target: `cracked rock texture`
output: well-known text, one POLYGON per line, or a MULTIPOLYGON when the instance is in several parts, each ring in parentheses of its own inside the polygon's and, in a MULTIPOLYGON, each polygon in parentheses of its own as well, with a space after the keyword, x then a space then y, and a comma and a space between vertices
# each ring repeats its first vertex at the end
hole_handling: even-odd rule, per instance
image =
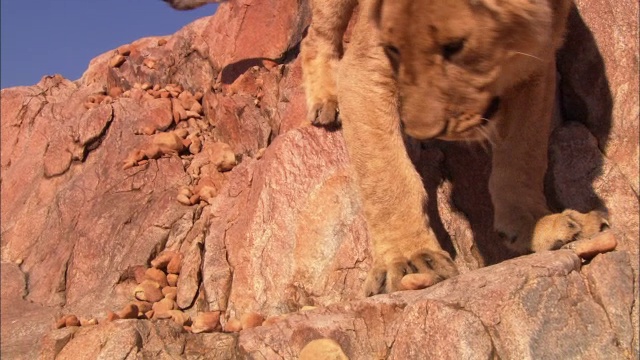
POLYGON ((222 4, 215 15, 198 20, 169 37, 141 39, 131 44, 123 63, 112 67, 115 50, 94 58, 82 78, 75 81, 49 75, 34 85, 1 90, 1 168, 2 324, 1 353, 2 359, 77 359, 184 358, 189 359, 296 358, 306 343, 321 338, 335 339, 349 358, 538 359, 634 359, 638 357, 638 162, 638 2, 631 0, 577 0, 564 49, 559 54, 559 106, 557 127, 552 136, 547 186, 550 203, 559 209, 570 207, 584 211, 606 207, 619 248, 584 264, 569 250, 512 258, 491 229, 492 210, 486 190, 490 164, 488 153, 480 147, 434 141, 427 143, 407 142, 430 196, 428 211, 443 246, 454 254, 462 275, 427 289, 362 299, 360 289, 371 261, 368 236, 340 131, 327 131, 306 125, 298 46, 309 17, 307 1, 281 0, 247 0, 222 4), (150 140, 139 129, 173 130, 172 100, 122 96, 90 107, 82 106, 90 95, 131 89, 136 84, 178 84, 193 93, 202 92, 203 120, 189 122, 190 130, 198 126, 204 153, 216 142, 228 143, 240 164, 226 173, 193 170, 199 156, 173 155, 122 170, 127 155, 150 140), (221 329, 229 321, 236 323, 246 314, 260 314, 269 320, 264 325, 234 333, 191 333, 169 320, 104 320, 109 310, 116 311, 133 300, 134 270, 146 266, 163 250, 179 251, 184 257, 177 286, 177 305, 188 314, 220 311, 221 329), (175 200, 180 188, 214 183, 217 196, 188 207, 175 200), (66 313, 99 320, 99 325, 53 329, 57 319, 66 313))

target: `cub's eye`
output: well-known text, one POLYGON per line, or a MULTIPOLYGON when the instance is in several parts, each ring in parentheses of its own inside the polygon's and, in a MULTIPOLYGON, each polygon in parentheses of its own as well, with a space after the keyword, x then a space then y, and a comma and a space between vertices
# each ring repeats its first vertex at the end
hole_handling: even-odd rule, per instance
POLYGON ((443 57, 447 60, 449 60, 455 55, 459 53, 463 50, 465 42, 465 39, 458 39, 445 44, 442 47, 442 53, 443 57))
POLYGON ((392 45, 385 45, 383 48, 386 55, 390 62, 390 64, 394 73, 396 73, 399 71, 400 59, 400 52, 397 47, 396 47, 392 45))

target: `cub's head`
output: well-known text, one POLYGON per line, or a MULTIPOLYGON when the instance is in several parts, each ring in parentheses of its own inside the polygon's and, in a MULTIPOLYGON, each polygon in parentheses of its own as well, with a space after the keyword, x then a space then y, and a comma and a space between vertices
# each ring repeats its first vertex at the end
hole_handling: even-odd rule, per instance
POLYGON ((554 21, 554 17, 566 16, 570 0, 375 0, 372 16, 380 31, 380 41, 398 82, 401 116, 406 132, 411 136, 422 139, 435 137, 450 140, 484 138, 488 127, 500 119, 504 110, 502 99, 516 86, 529 78, 538 70, 548 66, 562 37, 564 19, 554 21))

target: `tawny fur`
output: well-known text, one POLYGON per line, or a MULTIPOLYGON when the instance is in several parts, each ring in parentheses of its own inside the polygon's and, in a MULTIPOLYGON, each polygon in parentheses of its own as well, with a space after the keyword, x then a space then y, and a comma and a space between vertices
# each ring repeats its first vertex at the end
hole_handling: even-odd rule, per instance
MULTIPOLYGON (((403 132, 418 139, 475 140, 491 137, 493 165, 489 186, 495 212, 494 223, 496 230, 504 234, 509 246, 523 253, 557 248, 573 240, 591 236, 607 223, 599 213, 582 214, 571 209, 555 215, 548 209, 543 192, 543 180, 547 165, 547 151, 555 92, 555 51, 561 46, 571 0, 348 0, 311 0, 312 22, 301 52, 309 120, 316 125, 331 125, 341 119, 344 136, 357 177, 365 215, 373 242, 374 265, 365 284, 367 295, 399 290, 402 277, 408 273, 428 273, 432 283, 457 275, 457 270, 449 254, 442 250, 424 213, 426 194, 421 178, 408 157, 403 140, 403 132), (342 48, 343 36, 356 4, 359 8, 351 41, 346 50, 342 48)), ((207 0, 173 0, 174 5, 185 8, 207 0)))

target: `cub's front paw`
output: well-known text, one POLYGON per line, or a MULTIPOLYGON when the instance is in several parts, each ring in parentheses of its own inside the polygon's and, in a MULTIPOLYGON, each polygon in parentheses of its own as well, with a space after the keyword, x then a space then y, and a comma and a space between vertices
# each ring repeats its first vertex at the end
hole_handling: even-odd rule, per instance
POLYGON ((573 210, 566 210, 561 213, 548 215, 543 217, 536 223, 533 234, 531 244, 531 248, 534 252, 558 249, 573 241, 590 238, 597 234, 609 228, 609 224, 603 213, 596 211, 592 211, 588 213, 583 213, 573 210))
POLYGON ((448 253, 444 251, 436 251, 423 249, 414 253, 410 257, 396 256, 384 256, 376 261, 373 268, 369 272, 364 288, 366 296, 392 292, 402 290, 414 290, 428 287, 448 278, 458 275, 458 271, 454 263, 448 253))
POLYGON ((313 102, 309 106, 308 119, 313 125, 318 126, 327 127, 338 126, 339 124, 338 114, 339 114, 337 97, 332 96, 327 99, 319 99, 313 102))

